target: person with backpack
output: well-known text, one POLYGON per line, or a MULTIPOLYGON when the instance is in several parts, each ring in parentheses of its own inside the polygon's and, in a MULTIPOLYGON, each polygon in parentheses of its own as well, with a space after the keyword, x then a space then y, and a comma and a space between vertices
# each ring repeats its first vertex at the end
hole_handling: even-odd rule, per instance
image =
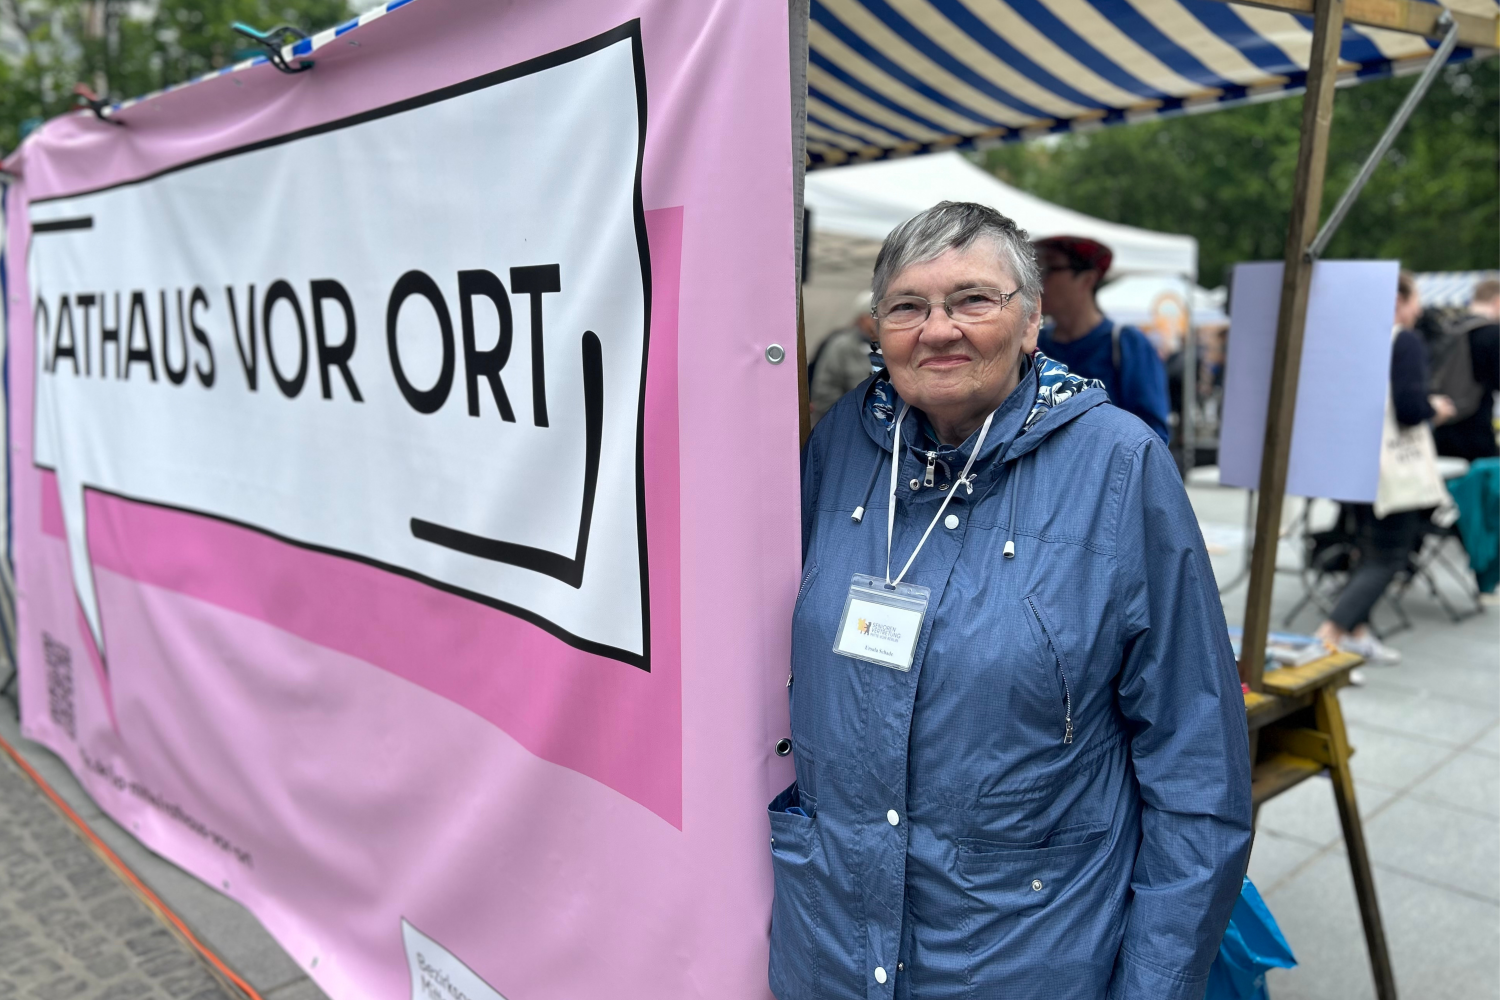
POLYGON ((1449 398, 1454 403, 1454 417, 1433 430, 1438 454, 1474 461, 1500 456, 1493 423, 1495 393, 1500 387, 1500 281, 1487 279, 1476 284, 1468 312, 1449 319, 1429 309, 1419 324, 1430 360, 1428 393, 1449 398))
POLYGON ((1102 381, 1112 403, 1144 421, 1163 441, 1169 441, 1170 405, 1166 367, 1150 340, 1136 327, 1117 323, 1103 315, 1096 302, 1096 292, 1105 279, 1112 263, 1112 250, 1097 241, 1083 237, 1057 236, 1034 242, 1043 281, 1043 311, 1050 321, 1040 332, 1039 349, 1081 376, 1102 381))

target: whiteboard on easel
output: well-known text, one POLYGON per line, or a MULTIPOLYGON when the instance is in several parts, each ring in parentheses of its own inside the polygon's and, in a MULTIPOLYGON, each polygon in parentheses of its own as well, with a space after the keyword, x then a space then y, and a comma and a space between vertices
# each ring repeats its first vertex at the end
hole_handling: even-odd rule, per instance
MULTIPOLYGON (((1389 386, 1391 344, 1399 261, 1318 261, 1312 275, 1286 487, 1287 494, 1355 502, 1373 502, 1378 487, 1381 432, 1389 386)), ((1284 263, 1259 262, 1236 265, 1232 279, 1231 316, 1219 453, 1220 481, 1227 485, 1258 489, 1284 263)))

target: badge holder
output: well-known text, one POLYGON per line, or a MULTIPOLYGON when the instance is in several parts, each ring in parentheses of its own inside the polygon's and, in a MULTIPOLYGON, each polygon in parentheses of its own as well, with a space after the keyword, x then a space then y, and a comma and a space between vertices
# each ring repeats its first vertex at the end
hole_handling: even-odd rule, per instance
POLYGON ((883 578, 856 573, 852 579, 833 651, 838 654, 879 664, 904 672, 911 670, 915 648, 930 599, 930 588, 907 583, 887 584, 883 578))

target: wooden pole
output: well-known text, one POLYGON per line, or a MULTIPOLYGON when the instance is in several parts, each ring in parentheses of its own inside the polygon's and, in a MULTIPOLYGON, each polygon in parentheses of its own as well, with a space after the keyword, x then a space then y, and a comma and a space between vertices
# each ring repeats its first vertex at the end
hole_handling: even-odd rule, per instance
POLYGON ((796 351, 799 421, 799 448, 806 443, 811 432, 809 401, 810 395, 807 368, 808 362, 804 324, 802 286, 807 277, 802 273, 806 242, 811 236, 805 230, 808 217, 804 204, 804 190, 806 159, 806 117, 808 38, 811 0, 788 0, 789 52, 793 138, 792 147, 793 203, 795 235, 795 274, 797 302, 796 351))
POLYGON ((1285 264, 1260 473, 1258 507, 1244 622, 1240 676, 1254 692, 1261 690, 1280 527, 1312 269, 1306 253, 1318 230, 1344 15, 1344 0, 1316 0, 1311 60, 1307 75, 1293 202, 1286 245, 1285 264))
POLYGON ((1371 861, 1365 841, 1357 804, 1354 781, 1349 762, 1352 755, 1335 688, 1327 685, 1317 691, 1315 704, 1315 716, 1318 730, 1328 735, 1331 757, 1329 769, 1371 964, 1377 1000, 1397 1000, 1397 990, 1378 904, 1371 861))

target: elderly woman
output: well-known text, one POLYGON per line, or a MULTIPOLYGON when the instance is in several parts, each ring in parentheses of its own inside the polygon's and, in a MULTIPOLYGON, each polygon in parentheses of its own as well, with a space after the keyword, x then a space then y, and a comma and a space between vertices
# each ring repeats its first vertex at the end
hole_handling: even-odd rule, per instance
POLYGON ((1104 390, 1038 353, 1039 273, 1025 232, 987 206, 944 202, 900 226, 884 242, 872 282, 885 371, 842 399, 818 426, 804 454, 804 574, 795 608, 790 698, 796 781, 770 806, 775 892, 769 982, 778 998, 1199 998, 1242 881, 1252 829, 1248 750, 1242 695, 1208 558, 1178 474, 1162 441, 1138 419, 1110 405, 1104 390))

